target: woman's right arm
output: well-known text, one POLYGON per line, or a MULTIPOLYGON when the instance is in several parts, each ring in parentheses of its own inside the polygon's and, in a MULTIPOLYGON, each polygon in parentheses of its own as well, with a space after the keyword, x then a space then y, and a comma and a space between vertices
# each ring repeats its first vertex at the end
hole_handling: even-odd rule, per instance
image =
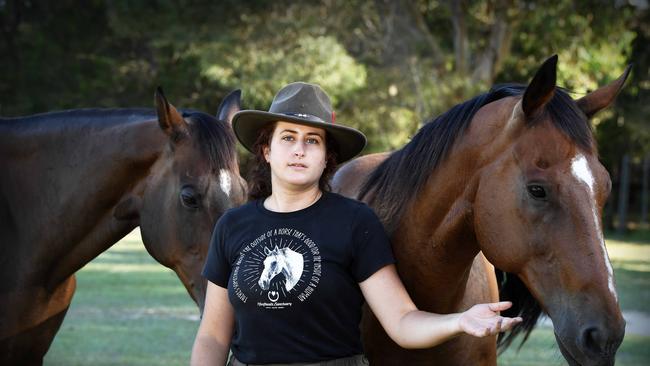
POLYGON ((206 297, 203 315, 192 350, 191 361, 191 366, 216 365, 225 365, 228 356, 234 325, 234 311, 230 302, 229 302, 227 289, 218 286, 208 281, 206 297))

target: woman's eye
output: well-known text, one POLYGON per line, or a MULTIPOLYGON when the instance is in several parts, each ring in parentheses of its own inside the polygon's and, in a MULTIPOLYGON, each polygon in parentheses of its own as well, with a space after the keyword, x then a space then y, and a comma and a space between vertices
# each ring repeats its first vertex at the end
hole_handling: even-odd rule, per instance
POLYGON ((314 138, 309 138, 311 139, 307 139, 307 143, 310 144, 318 144, 319 142, 318 140, 314 138))
POLYGON ((294 137, 290 135, 286 135, 281 138, 281 139, 285 141, 291 141, 295 140, 292 138, 294 137))
POLYGON ((529 185, 527 188, 529 193, 533 198, 537 199, 542 200, 546 199, 547 195, 546 191, 542 186, 538 185, 529 185))

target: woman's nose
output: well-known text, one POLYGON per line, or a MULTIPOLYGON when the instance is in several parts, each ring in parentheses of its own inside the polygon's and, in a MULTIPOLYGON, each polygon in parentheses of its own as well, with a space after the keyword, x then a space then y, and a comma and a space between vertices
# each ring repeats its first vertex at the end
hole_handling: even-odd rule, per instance
POLYGON ((296 157, 300 157, 304 156, 304 147, 302 143, 296 143, 294 147, 294 154, 296 157))

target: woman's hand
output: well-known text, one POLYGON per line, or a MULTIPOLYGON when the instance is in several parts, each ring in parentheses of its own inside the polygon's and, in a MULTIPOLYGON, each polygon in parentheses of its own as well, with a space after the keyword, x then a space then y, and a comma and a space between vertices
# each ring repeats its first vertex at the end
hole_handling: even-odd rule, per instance
POLYGON ((512 302, 497 302, 499 303, 478 304, 460 314, 459 323, 461 330, 468 334, 478 337, 482 337, 490 335, 494 335, 510 329, 515 325, 522 321, 522 317, 510 318, 500 316, 498 312, 511 308, 512 302))
POLYGON ((476 305, 463 313, 441 314, 430 313, 418 310, 407 292, 398 276, 394 265, 388 265, 377 271, 359 285, 369 306, 391 339, 404 348, 429 348, 440 344, 454 337, 464 333, 479 337, 495 334, 509 329, 523 320, 519 317, 515 318, 502 317, 497 313, 511 307, 511 302, 502 302, 476 305))

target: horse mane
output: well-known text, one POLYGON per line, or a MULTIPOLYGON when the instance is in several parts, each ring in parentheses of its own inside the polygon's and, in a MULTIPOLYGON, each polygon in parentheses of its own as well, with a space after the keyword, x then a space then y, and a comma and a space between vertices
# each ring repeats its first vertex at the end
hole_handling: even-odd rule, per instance
POLYGON ((519 88, 515 87, 504 86, 494 88, 489 92, 480 95, 457 105, 434 119, 427 121, 409 142, 399 150, 395 151, 374 170, 364 183, 357 198, 363 199, 373 190, 368 202, 375 211, 389 234, 394 231, 412 197, 416 196, 423 187, 431 174, 446 156, 453 146, 456 140, 466 129, 476 112, 483 106, 489 103, 508 96, 519 95, 519 88))
POLYGON ((539 303, 532 295, 523 282, 517 275, 505 272, 495 268, 499 291, 499 297, 500 301, 512 301, 512 307, 500 313, 506 317, 522 317, 523 321, 514 327, 507 333, 499 333, 497 341, 497 347, 500 353, 506 350, 519 335, 523 335, 519 348, 526 342, 543 312, 539 303))
POLYGON ((183 117, 189 120, 196 135, 195 142, 199 147, 203 156, 206 157, 213 172, 217 172, 222 169, 233 170, 237 170, 236 139, 230 123, 218 119, 205 113, 196 111, 183 111, 183 117))
MULTIPOLYGON (((458 138, 462 135, 469 125, 473 117, 480 108, 490 103, 507 97, 522 96, 526 89, 526 85, 516 84, 501 84, 495 86, 487 92, 457 105, 434 119, 427 121, 410 142, 400 149, 394 152, 371 173, 361 188, 358 199, 368 198, 368 203, 375 211, 390 236, 395 231, 407 207, 423 188, 432 173, 446 157, 458 138)), ((578 146, 588 152, 592 152, 595 144, 591 127, 586 117, 565 89, 556 87, 554 95, 544 108, 535 118, 526 121, 527 126, 531 127, 548 118, 552 121, 553 125, 578 146)), ((517 276, 503 273, 505 280, 499 282, 500 299, 513 301, 513 306, 503 314, 510 316, 524 316, 524 322, 519 324, 506 336, 500 335, 498 344, 501 351, 508 347, 517 335, 524 333, 523 345, 542 313, 540 305, 517 276)))

